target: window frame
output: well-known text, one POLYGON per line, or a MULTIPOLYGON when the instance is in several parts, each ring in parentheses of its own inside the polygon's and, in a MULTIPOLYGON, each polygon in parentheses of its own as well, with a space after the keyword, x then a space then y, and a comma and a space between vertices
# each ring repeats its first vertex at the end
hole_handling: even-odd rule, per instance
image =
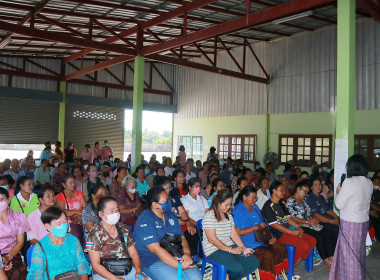
POLYGON ((366 139, 367 141, 367 153, 366 157, 369 170, 369 172, 373 172, 380 168, 374 168, 374 164, 373 159, 374 161, 373 152, 375 148, 374 145, 375 139, 380 139, 380 134, 355 134, 354 137, 354 152, 356 147, 355 142, 355 140, 358 139, 366 139))
MULTIPOLYGON (((254 163, 256 159, 257 139, 257 134, 220 134, 219 133, 218 138, 217 150, 220 158, 224 158, 224 156, 221 156, 220 151, 220 139, 226 137, 230 138, 229 139, 228 144, 228 156, 231 156, 232 148, 232 138, 235 137, 241 137, 241 149, 240 153, 241 155, 240 159, 245 163, 254 163), (253 160, 244 160, 245 146, 246 146, 245 142, 245 138, 248 138, 254 138, 254 144, 247 144, 247 146, 253 146, 253 160)), ((252 152, 246 151, 250 154, 252 152)), ((224 149, 223 152, 225 152, 224 149)))
MULTIPOLYGON (((315 161, 316 153, 316 147, 316 138, 329 138, 329 143, 328 168, 331 168, 332 164, 332 156, 333 152, 332 149, 332 145, 333 139, 332 134, 279 134, 278 150, 278 154, 280 161, 280 165, 284 165, 286 162, 281 161, 282 154, 281 150, 282 146, 282 138, 293 138, 293 160, 296 166, 305 167, 311 167, 315 161), (310 138, 310 164, 298 164, 298 138, 310 138)), ((321 163, 326 162, 322 160, 321 163)), ((322 143, 322 149, 324 147, 322 143)), ((306 146, 301 146, 304 147, 306 146)))
POLYGON ((187 156, 187 158, 193 158, 194 160, 198 160, 198 158, 194 159, 194 143, 193 139, 196 138, 201 138, 200 149, 200 156, 199 160, 203 161, 202 160, 203 156, 203 136, 201 135, 178 135, 178 149, 180 145, 183 145, 183 142, 181 142, 181 138, 184 137, 190 137, 190 151, 185 145, 185 152, 187 156))

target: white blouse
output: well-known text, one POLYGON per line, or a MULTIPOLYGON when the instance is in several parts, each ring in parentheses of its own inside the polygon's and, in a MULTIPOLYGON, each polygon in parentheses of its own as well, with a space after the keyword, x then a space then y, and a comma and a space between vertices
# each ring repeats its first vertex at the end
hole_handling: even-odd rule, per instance
POLYGON ((354 176, 344 180, 341 190, 337 196, 335 202, 336 206, 340 211, 340 218, 346 221, 353 222, 365 222, 369 220, 369 215, 370 203, 373 190, 373 186, 371 180, 363 176, 354 176))

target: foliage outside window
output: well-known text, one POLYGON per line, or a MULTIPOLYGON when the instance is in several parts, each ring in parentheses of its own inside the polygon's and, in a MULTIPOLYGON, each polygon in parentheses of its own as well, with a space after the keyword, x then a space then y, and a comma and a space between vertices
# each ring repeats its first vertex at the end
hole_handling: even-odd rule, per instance
POLYGON ((187 156, 187 158, 192 158, 195 160, 202 160, 203 138, 202 136, 179 136, 179 146, 182 145, 185 147, 185 151, 187 156))

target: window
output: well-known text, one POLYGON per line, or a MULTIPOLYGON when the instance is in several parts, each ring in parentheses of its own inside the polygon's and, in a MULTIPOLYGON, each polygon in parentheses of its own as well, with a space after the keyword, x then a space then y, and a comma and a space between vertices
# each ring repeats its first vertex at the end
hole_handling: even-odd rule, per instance
POLYGON ((378 169, 380 169, 380 135, 355 135, 354 144, 354 153, 363 155, 367 160, 369 168, 370 171, 374 171, 378 169))
POLYGON ((331 167, 332 141, 332 135, 279 135, 279 155, 281 164, 285 164, 285 163, 290 161, 294 161, 296 165, 305 167, 312 166, 316 161, 319 165, 325 162, 328 162, 328 166, 331 167))
POLYGON ((241 159, 245 162, 252 162, 255 160, 256 144, 256 135, 251 134, 249 135, 218 135, 218 149, 219 157, 225 159, 229 156, 234 160, 241 159))
POLYGON ((198 160, 202 160, 203 149, 202 144, 203 140, 202 136, 179 136, 179 146, 182 145, 185 147, 186 156, 194 159, 194 161, 198 160))

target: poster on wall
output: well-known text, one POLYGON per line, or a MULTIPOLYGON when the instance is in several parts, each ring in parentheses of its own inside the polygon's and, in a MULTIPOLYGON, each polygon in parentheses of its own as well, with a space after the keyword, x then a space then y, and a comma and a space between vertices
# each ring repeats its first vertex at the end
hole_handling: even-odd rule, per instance
POLYGON ((348 159, 348 139, 336 139, 335 142, 335 151, 334 172, 334 192, 336 195, 336 189, 339 184, 340 183, 342 174, 346 174, 346 163, 348 159))

